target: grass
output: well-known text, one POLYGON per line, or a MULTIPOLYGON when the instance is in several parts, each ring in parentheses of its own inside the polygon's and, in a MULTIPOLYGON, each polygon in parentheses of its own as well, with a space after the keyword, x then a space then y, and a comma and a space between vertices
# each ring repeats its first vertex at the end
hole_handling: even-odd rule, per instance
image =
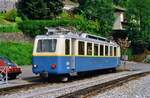
POLYGON ((0 33, 10 32, 8 33, 20 32, 20 30, 18 28, 18 24, 16 22, 12 22, 5 20, 5 14, 0 14, 0 33))
POLYGON ((33 45, 29 43, 24 43, 10 42, 0 42, 0 48, 1 46, 0 51, 0 55, 1 55, 5 56, 9 58, 13 61, 19 65, 30 65, 31 63, 32 53, 32 49, 33 45))
POLYGON ((4 25, 11 24, 11 22, 6 20, 5 19, 5 15, 4 14, 0 14, 0 25, 4 25))
POLYGON ((3 25, 10 24, 12 23, 4 19, 0 18, 0 25, 3 25))
POLYGON ((16 23, 13 23, 9 24, 0 24, 0 32, 3 33, 7 32, 8 33, 21 32, 18 27, 18 24, 16 23))
POLYGON ((0 19, 4 19, 5 15, 4 14, 0 14, 0 19))

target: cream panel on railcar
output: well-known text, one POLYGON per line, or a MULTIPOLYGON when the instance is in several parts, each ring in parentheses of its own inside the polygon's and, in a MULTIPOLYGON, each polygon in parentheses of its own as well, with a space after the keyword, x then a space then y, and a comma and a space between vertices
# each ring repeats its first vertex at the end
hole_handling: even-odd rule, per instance
POLYGON ((58 41, 56 49, 56 53, 60 55, 65 55, 65 39, 63 38, 58 38, 58 41))
POLYGON ((121 55, 121 51, 119 45, 117 48, 117 56, 120 57, 121 55))
POLYGON ((58 55, 63 54, 64 50, 64 48, 63 48, 65 44, 63 40, 65 40, 63 38, 59 38, 55 36, 56 37, 51 37, 44 35, 46 36, 39 36, 35 38, 34 47, 33 51, 33 55, 39 55, 39 56, 43 55, 47 56, 45 55, 49 56, 54 55, 58 55), (38 46, 38 42, 41 40, 53 40, 56 39, 56 47, 55 51, 51 52, 37 52, 38 46))

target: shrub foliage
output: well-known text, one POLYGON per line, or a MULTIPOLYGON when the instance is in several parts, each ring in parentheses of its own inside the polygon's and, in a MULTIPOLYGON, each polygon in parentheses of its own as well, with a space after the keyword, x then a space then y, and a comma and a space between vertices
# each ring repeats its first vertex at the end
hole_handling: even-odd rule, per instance
POLYGON ((9 21, 15 22, 15 20, 17 16, 17 10, 15 9, 13 9, 11 10, 5 14, 5 18, 8 22, 9 21))
POLYGON ((32 45, 27 43, 23 43, 9 42, 0 42, 0 48, 1 46, 0 51, 0 55, 3 55, 8 57, 12 60, 19 65, 26 65, 31 64, 32 49, 32 45))
POLYGON ((19 29, 21 29, 24 33, 33 37, 40 34, 45 34, 46 30, 45 31, 45 27, 50 27, 65 26, 63 27, 74 26, 76 28, 78 28, 76 29, 80 31, 91 32, 95 32, 96 34, 100 34, 98 30, 99 27, 98 22, 91 21, 87 20, 84 18, 80 16, 76 16, 76 18, 74 19, 64 18, 60 19, 46 20, 36 20, 24 21, 20 23, 19 24, 19 29))

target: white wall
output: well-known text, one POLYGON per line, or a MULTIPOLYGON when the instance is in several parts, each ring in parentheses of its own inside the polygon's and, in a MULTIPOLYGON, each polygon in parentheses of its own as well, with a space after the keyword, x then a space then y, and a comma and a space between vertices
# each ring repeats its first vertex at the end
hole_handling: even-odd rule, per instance
POLYGON ((113 30, 122 30, 123 28, 121 21, 122 23, 124 20, 123 12, 115 12, 115 21, 113 26, 113 30))

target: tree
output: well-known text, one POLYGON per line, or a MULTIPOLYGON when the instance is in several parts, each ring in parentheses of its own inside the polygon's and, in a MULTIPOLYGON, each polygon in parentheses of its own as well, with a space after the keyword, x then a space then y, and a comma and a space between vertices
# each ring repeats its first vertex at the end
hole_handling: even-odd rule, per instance
POLYGON ((126 7, 128 3, 129 0, 113 0, 114 5, 121 6, 122 7, 126 7))
POLYGON ((87 0, 78 0, 80 10, 81 9, 85 8, 84 7, 84 3, 85 4, 87 0))
POLYGON ((56 17, 58 15, 62 12, 62 9, 64 5, 62 1, 64 0, 47 0, 48 13, 51 14, 52 17, 56 17))
POLYGON ((129 24, 127 27, 127 29, 129 33, 129 37, 132 41, 133 46, 136 46, 136 47, 133 48, 138 48, 137 46, 138 46, 142 45, 139 43, 143 43, 144 46, 142 47, 148 48, 150 45, 149 46, 150 42, 150 9, 149 4, 150 6, 150 0, 131 0, 128 2, 127 9, 127 17, 129 24))
POLYGON ((23 18, 36 19, 47 19, 55 17, 57 17, 55 16, 62 12, 63 2, 60 0, 19 0, 17 6, 18 11, 19 15, 23 17, 23 18))
POLYGON ((118 38, 117 42, 121 49, 121 53, 122 55, 126 55, 126 53, 131 43, 132 42, 128 40, 128 37, 124 38, 125 39, 118 38))
POLYGON ((84 13, 88 19, 93 20, 97 20, 99 23, 99 32, 102 34, 100 35, 108 36, 112 29, 113 24, 114 20, 114 10, 112 0, 79 0, 80 2, 81 9, 84 13))

